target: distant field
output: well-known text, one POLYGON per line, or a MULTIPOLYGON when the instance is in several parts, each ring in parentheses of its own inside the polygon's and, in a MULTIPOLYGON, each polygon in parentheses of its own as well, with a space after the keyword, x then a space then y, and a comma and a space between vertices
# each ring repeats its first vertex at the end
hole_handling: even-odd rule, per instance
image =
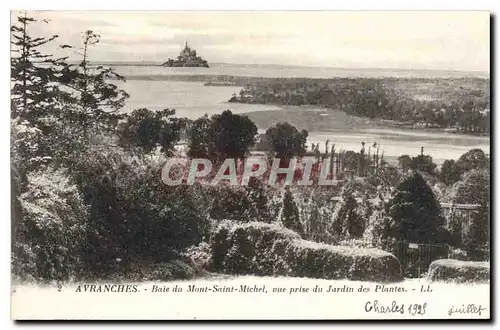
POLYGON ((490 97, 490 80, 478 78, 461 78, 451 79, 447 78, 425 79, 418 79, 387 79, 385 82, 386 86, 395 90, 402 92, 415 99, 425 101, 451 101, 464 98, 469 98, 471 99, 483 97, 489 99, 490 97))
POLYGON ((253 121, 254 121, 259 128, 265 129, 279 122, 287 122, 301 129, 306 129, 309 131, 322 131, 336 129, 341 129, 345 130, 375 127, 392 127, 391 122, 387 121, 359 117, 347 114, 339 110, 335 110, 311 106, 303 106, 279 105, 283 110, 258 111, 245 113, 253 121))
POLYGON ((280 109, 254 111, 243 113, 256 123, 260 133, 264 133, 266 129, 280 122, 286 121, 300 129, 307 129, 309 133, 308 140, 308 147, 312 143, 320 143, 322 149, 326 140, 336 145, 338 149, 351 150, 359 150, 362 140, 370 145, 376 142, 380 145, 386 160, 391 163, 395 162, 398 157, 403 154, 416 155, 420 153, 420 148, 424 147, 426 153, 433 157, 433 161, 440 166, 445 159, 455 159, 472 148, 480 148, 489 154, 489 137, 448 133, 439 128, 427 129, 414 129, 397 127, 393 121, 353 116, 337 110, 333 110, 310 106, 302 106, 280 105, 280 109))

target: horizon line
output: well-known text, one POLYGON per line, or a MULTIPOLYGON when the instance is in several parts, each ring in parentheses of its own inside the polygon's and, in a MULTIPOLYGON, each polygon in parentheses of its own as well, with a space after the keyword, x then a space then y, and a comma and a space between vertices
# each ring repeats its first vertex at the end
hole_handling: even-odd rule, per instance
MULTIPOLYGON (((212 62, 211 64, 233 65, 252 66, 275 66, 286 67, 309 68, 324 68, 342 70, 376 70, 399 71, 420 71, 447 72, 445 71, 452 72, 477 73, 491 75, 491 71, 474 70, 458 69, 440 69, 418 68, 395 68, 373 67, 368 68, 358 67, 341 67, 331 66, 309 65, 280 64, 270 63, 242 63, 220 62, 212 62)), ((162 66, 163 62, 149 61, 92 61, 93 63, 98 64, 130 65, 139 64, 153 65, 162 66)), ((75 61, 75 63, 79 63, 79 61, 75 61)))

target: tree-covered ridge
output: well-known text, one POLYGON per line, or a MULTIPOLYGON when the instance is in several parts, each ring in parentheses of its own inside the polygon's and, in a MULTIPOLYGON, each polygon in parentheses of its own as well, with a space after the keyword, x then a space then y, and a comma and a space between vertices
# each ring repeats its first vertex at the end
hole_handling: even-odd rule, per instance
POLYGON ((372 118, 379 118, 398 121, 402 124, 413 124, 426 127, 456 128, 466 133, 488 133, 490 124, 490 83, 488 79, 472 78, 409 79, 383 78, 337 78, 327 79, 283 78, 277 79, 267 78, 249 83, 236 95, 231 98, 229 102, 293 105, 314 105, 341 111, 353 115, 372 118))

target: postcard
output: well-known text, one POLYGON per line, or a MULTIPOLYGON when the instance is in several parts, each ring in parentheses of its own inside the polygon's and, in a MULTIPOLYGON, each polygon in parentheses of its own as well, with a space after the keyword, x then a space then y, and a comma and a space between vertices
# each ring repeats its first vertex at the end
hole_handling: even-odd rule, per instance
POLYGON ((421 320, 490 319, 491 118, 490 83, 490 12, 482 11, 36 11, 11 11, 11 312, 14 320, 421 320))

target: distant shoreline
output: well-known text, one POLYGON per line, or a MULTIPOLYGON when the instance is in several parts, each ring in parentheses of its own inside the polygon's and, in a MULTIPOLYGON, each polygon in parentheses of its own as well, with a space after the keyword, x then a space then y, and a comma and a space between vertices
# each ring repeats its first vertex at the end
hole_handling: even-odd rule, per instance
POLYGON ((422 81, 451 80, 460 81, 465 79, 480 80, 490 80, 489 78, 473 77, 420 77, 416 76, 412 77, 382 76, 361 76, 363 77, 350 76, 318 77, 297 76, 289 77, 280 77, 276 76, 265 77, 257 75, 234 75, 211 73, 194 73, 190 71, 185 73, 151 74, 123 74, 126 80, 143 81, 173 81, 196 82, 206 83, 214 80, 227 82, 234 86, 238 86, 243 87, 249 84, 253 84, 259 82, 273 80, 280 80, 327 81, 332 81, 342 79, 356 79, 375 80, 398 81, 413 81, 418 80, 422 81))
MULTIPOLYGON (((248 67, 273 68, 280 67, 287 68, 322 69, 326 69, 344 71, 351 71, 355 70, 364 71, 368 71, 403 72, 428 72, 455 73, 453 74, 462 73, 472 76, 490 77, 491 72, 469 70, 449 69, 443 69, 445 70, 437 69, 403 68, 362 68, 354 67, 350 68, 330 66, 311 66, 287 64, 252 64, 230 63, 223 63, 213 62, 211 66, 235 66, 248 67)), ((161 67, 163 63, 159 62, 111 62, 103 61, 101 62, 97 61, 92 63, 98 65, 121 66, 132 66, 155 67, 161 67)))
POLYGON ((489 139, 492 137, 488 134, 474 134, 454 133, 446 132, 444 128, 415 128, 399 126, 399 122, 375 118, 367 118, 347 114, 339 110, 335 110, 311 105, 275 105, 281 108, 281 110, 257 111, 250 111, 241 114, 247 116, 254 121, 259 129, 265 129, 281 121, 288 121, 300 128, 306 129, 311 132, 324 132, 342 130, 347 130, 387 129, 421 133, 431 133, 443 134, 455 138, 468 138, 489 139), (320 114, 326 114, 324 117, 320 114))

